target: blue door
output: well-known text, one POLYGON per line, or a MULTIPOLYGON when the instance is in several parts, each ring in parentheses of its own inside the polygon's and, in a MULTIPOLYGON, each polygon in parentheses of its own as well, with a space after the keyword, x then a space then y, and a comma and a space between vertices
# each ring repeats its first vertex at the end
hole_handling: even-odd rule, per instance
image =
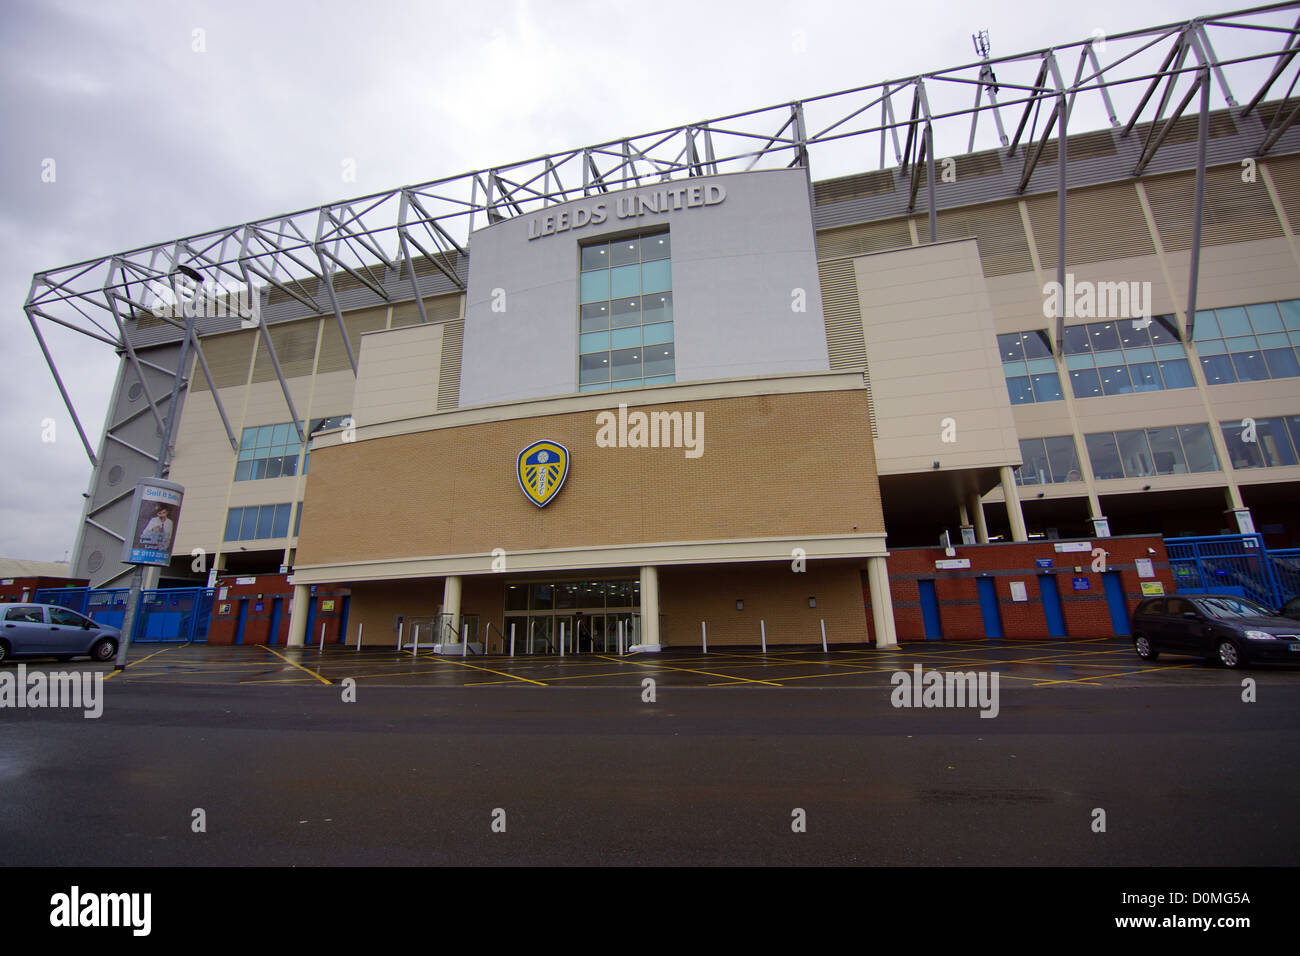
POLYGON ((1122 586, 1119 572, 1115 571, 1103 572, 1103 583, 1114 632, 1115 636, 1131 636, 1128 610, 1122 586))
POLYGON ((343 597, 342 599, 339 623, 339 634, 338 641, 341 645, 346 642, 347 628, 350 603, 350 597, 343 597))
POLYGON ((304 642, 307 647, 319 643, 319 636, 314 633, 314 628, 317 606, 317 597, 311 597, 309 603, 304 642))
POLYGON ((926 640, 940 640, 942 636, 939 608, 934 580, 919 580, 918 583, 926 640))
POLYGON ((1003 635, 997 598, 995 580, 990 577, 976 578, 981 611, 986 637, 1000 639, 1003 635))
POLYGON ((1038 575, 1038 582, 1048 630, 1049 637, 1063 637, 1067 636, 1063 614, 1063 610, 1055 574, 1038 575))
POLYGON ((282 600, 279 596, 272 600, 272 609, 269 634, 268 639, 268 644, 276 644, 278 639, 282 609, 282 600))
POLYGON ((234 644, 243 644, 248 611, 248 600, 240 600, 234 644))

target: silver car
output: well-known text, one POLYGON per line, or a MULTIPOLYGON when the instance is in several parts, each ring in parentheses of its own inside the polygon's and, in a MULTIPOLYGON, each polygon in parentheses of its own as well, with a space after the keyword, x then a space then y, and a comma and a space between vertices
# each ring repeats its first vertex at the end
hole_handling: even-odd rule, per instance
POLYGON ((0 605, 0 662, 12 656, 47 656, 66 661, 77 656, 89 656, 93 661, 108 662, 113 660, 120 640, 120 629, 102 624, 61 606, 40 604, 0 605))

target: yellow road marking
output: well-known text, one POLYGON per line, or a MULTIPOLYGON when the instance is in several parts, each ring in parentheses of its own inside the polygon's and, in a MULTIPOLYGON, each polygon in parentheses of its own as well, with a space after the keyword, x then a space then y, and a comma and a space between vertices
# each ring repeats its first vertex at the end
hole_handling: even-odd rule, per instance
POLYGON ((643 663, 632 661, 621 661, 615 658, 605 658, 622 663, 631 663, 640 667, 650 667, 659 670, 692 673, 722 678, 728 681, 763 684, 770 686, 779 687, 783 685, 774 682, 740 677, 688 668, 672 667, 667 665, 655 664, 649 662, 643 663))
MULTIPOLYGON (((287 658, 267 645, 259 645, 265 650, 273 654, 285 662, 301 670, 327 685, 331 685, 333 683, 314 671, 295 662, 287 658)), ((242 681, 240 683, 247 683, 242 681)))
POLYGON ((476 665, 453 659, 430 654, 425 659, 466 667, 522 681, 540 686, 548 686, 546 683, 476 665))
MULTIPOLYGON (((124 669, 136 666, 141 663, 172 649, 171 647, 167 647, 153 653, 135 662, 129 662, 124 665, 124 669)), ((121 671, 113 670, 108 673, 105 677, 106 681, 121 671)))
POLYGON ((1149 673, 1174 669, 1186 669, 1193 665, 1184 664, 1180 665, 1174 665, 1103 675, 1089 675, 1088 677, 1071 680, 1043 681, 1034 686, 1043 686, 1052 684, 1089 682, 1107 678, 1129 676, 1145 673, 1149 673))

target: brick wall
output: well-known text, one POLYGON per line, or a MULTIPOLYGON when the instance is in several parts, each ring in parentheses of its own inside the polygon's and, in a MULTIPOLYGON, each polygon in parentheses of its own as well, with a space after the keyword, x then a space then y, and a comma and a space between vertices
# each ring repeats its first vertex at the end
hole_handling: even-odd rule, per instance
MULTIPOLYGON (((1048 622, 1040 594, 1039 575, 1054 576, 1060 597, 1066 632, 1069 637, 1099 637, 1115 635, 1101 573, 1092 571, 1094 547, 1106 550, 1105 570, 1119 573, 1129 615, 1143 596, 1142 582, 1159 582, 1168 594, 1175 590, 1163 541, 1158 535, 1087 539, 1088 551, 1057 552, 1057 541, 957 546, 957 559, 970 559, 970 569, 937 570, 934 562, 947 559, 942 548, 892 549, 888 562, 897 633, 900 641, 926 639, 918 582, 924 579, 934 580, 944 640, 979 639, 987 637, 980 605, 977 579, 985 575, 993 580, 1005 639, 1048 639, 1048 622), (1152 560, 1155 578, 1140 579, 1134 562, 1139 558, 1152 560), (1010 582, 1024 582, 1028 601, 1017 602, 1012 599, 1010 582), (1074 590, 1075 578, 1086 580, 1088 590, 1074 590), (1036 559, 1052 560, 1052 568, 1038 568, 1036 559)), ((862 591, 870 620, 870 594, 863 576, 862 591)))
POLYGON ((865 389, 663 403, 639 409, 704 413, 704 454, 687 459, 682 448, 598 448, 595 410, 463 426, 342 444, 312 451, 296 563, 306 565, 400 557, 577 547, 826 534, 884 532, 865 389), (519 450, 544 437, 568 446, 573 461, 563 490, 546 508, 538 508, 522 495, 514 471, 519 450))
MULTIPOLYGON (((236 584, 243 576, 218 576, 208 636, 208 644, 226 645, 236 642, 241 601, 248 603, 242 644, 285 644, 288 637, 293 588, 285 575, 268 575, 252 576, 252 583, 236 584), (270 635, 276 598, 280 599, 280 616, 274 639, 270 635), (222 588, 226 589, 226 597, 220 598, 222 588)), ((312 627, 313 633, 306 636, 308 644, 320 641, 320 625, 326 624, 326 643, 338 642, 344 598, 350 591, 343 587, 320 586, 312 597, 317 599, 317 607, 312 627), (331 611, 323 609, 322 602, 332 601, 335 605, 331 611)), ((349 623, 349 633, 355 635, 354 625, 349 623)))

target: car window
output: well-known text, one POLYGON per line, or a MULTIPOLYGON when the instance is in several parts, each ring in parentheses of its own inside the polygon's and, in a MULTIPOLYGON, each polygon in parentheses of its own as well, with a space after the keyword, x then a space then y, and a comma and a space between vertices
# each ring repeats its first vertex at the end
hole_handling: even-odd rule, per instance
POLYGON ((11 607, 6 610, 5 620, 9 621, 22 622, 45 623, 42 609, 38 607, 23 607, 11 607))
POLYGON ((1166 603, 1166 614, 1173 616, 1181 616, 1182 614, 1196 610, 1192 603, 1182 598, 1169 598, 1166 603))
POLYGON ((49 611, 52 624, 77 627, 81 627, 85 623, 85 619, 78 614, 69 610, 61 608, 50 608, 49 611))
POLYGON ((1154 599, 1144 602, 1139 607, 1136 613, 1141 616, 1152 616, 1161 614, 1163 601, 1160 599, 1154 599))
POLYGON ((1272 612, 1257 603, 1244 599, 1232 597, 1201 598, 1200 604, 1208 613, 1218 618, 1252 617, 1259 616, 1271 616, 1272 612))

